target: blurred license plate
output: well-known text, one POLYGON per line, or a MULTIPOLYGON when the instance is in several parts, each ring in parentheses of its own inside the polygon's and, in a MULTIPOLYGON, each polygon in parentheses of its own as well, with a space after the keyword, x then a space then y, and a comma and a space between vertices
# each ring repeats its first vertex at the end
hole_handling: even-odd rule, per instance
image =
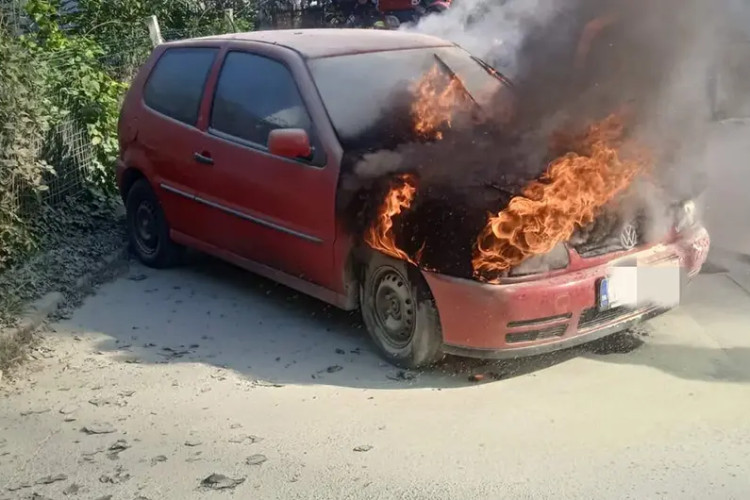
POLYGON ((681 271, 678 260, 672 259, 663 261, 634 266, 615 266, 609 269, 607 276, 598 282, 598 310, 603 311, 622 306, 633 307, 652 306, 673 307, 680 303, 681 271))
POLYGON ((632 293, 638 279, 637 277, 638 267, 629 267, 611 268, 607 277, 600 279, 598 286, 598 307, 600 311, 603 311, 621 306, 625 303, 633 300, 632 293))
POLYGON ((602 278, 598 284, 598 308, 601 312, 618 306, 618 302, 617 295, 617 291, 613 289, 609 278, 602 278))

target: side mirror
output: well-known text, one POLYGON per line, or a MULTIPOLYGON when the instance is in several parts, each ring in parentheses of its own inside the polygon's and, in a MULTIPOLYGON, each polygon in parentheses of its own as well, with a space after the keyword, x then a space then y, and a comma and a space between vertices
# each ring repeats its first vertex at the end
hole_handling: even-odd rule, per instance
POLYGON ((309 137, 306 131, 302 129, 277 129, 271 131, 268 138, 268 149, 271 154, 287 158, 295 159, 300 158, 309 158, 313 155, 309 137))

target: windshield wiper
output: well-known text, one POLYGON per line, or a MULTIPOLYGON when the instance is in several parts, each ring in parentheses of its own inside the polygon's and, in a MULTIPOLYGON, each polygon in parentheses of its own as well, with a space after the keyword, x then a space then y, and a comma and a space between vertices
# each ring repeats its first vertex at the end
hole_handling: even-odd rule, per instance
POLYGON ((463 92, 471 101, 477 108, 481 109, 481 107, 466 87, 463 81, 459 77, 437 54, 433 54, 439 66, 452 80, 457 81, 460 87, 463 92))
POLYGON ((471 58, 473 60, 483 68, 487 73, 496 78, 511 88, 515 88, 513 82, 503 75, 496 69, 481 59, 477 57, 472 55, 471 58))

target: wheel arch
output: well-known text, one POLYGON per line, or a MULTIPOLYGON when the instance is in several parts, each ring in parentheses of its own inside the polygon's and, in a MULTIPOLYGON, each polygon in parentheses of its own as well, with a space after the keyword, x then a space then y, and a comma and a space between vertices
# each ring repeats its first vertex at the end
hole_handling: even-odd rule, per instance
POLYGON ((129 191, 136 182, 141 179, 147 179, 145 173, 139 167, 131 166, 124 170, 120 183, 119 188, 120 195, 123 201, 126 202, 129 191))
POLYGON ((408 279, 414 283, 420 283, 420 299, 434 299, 431 288, 428 281, 424 277, 419 267, 408 262, 395 259, 364 245, 357 246, 359 247, 352 248, 349 254, 345 268, 345 286, 347 291, 356 290, 353 300, 355 300, 358 308, 360 289, 360 285, 364 283, 366 271, 371 259, 375 258, 376 256, 385 257, 401 264, 408 279))
MULTIPOLYGON (((440 315, 430 287, 419 267, 406 261, 394 258, 383 253, 368 248, 364 255, 369 255, 369 259, 360 261, 360 271, 363 276, 360 295, 363 320, 371 337, 387 360, 399 366, 413 368, 432 365, 443 358, 442 346, 444 342, 440 315), (392 327, 382 323, 382 315, 376 312, 380 307, 377 299, 380 295, 378 283, 385 283, 391 281, 391 290, 395 282, 398 288, 405 288, 409 290, 406 302, 400 301, 397 317, 387 315, 398 322, 403 320, 412 331, 409 340, 403 345, 391 343, 392 327), (393 281, 392 276, 387 276, 395 271, 397 279, 393 281)), ((396 325, 397 329, 404 327, 396 325)))

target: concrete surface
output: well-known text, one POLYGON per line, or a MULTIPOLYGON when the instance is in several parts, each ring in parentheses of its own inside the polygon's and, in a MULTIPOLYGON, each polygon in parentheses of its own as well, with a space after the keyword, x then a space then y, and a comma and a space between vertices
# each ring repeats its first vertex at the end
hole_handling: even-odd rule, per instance
POLYGON ((621 353, 590 347, 535 359, 491 365, 452 359, 439 369, 411 377, 379 361, 358 318, 208 258, 189 267, 160 273, 133 265, 129 276, 105 286, 68 320, 53 326, 23 377, 0 398, 0 498, 179 499, 220 497, 290 499, 388 498, 423 499, 574 498, 748 498, 750 482, 750 293, 718 264, 697 279, 680 309, 657 319, 621 353), (201 481, 214 473, 245 481, 221 493, 201 486, 201 481), (470 384, 468 374, 494 372, 501 380, 470 384))
POLYGON ((731 120, 718 124, 713 128, 704 163, 708 179, 708 188, 703 198, 702 207, 706 224, 711 234, 713 248, 750 254, 750 169, 748 163, 750 156, 750 120, 731 120))

